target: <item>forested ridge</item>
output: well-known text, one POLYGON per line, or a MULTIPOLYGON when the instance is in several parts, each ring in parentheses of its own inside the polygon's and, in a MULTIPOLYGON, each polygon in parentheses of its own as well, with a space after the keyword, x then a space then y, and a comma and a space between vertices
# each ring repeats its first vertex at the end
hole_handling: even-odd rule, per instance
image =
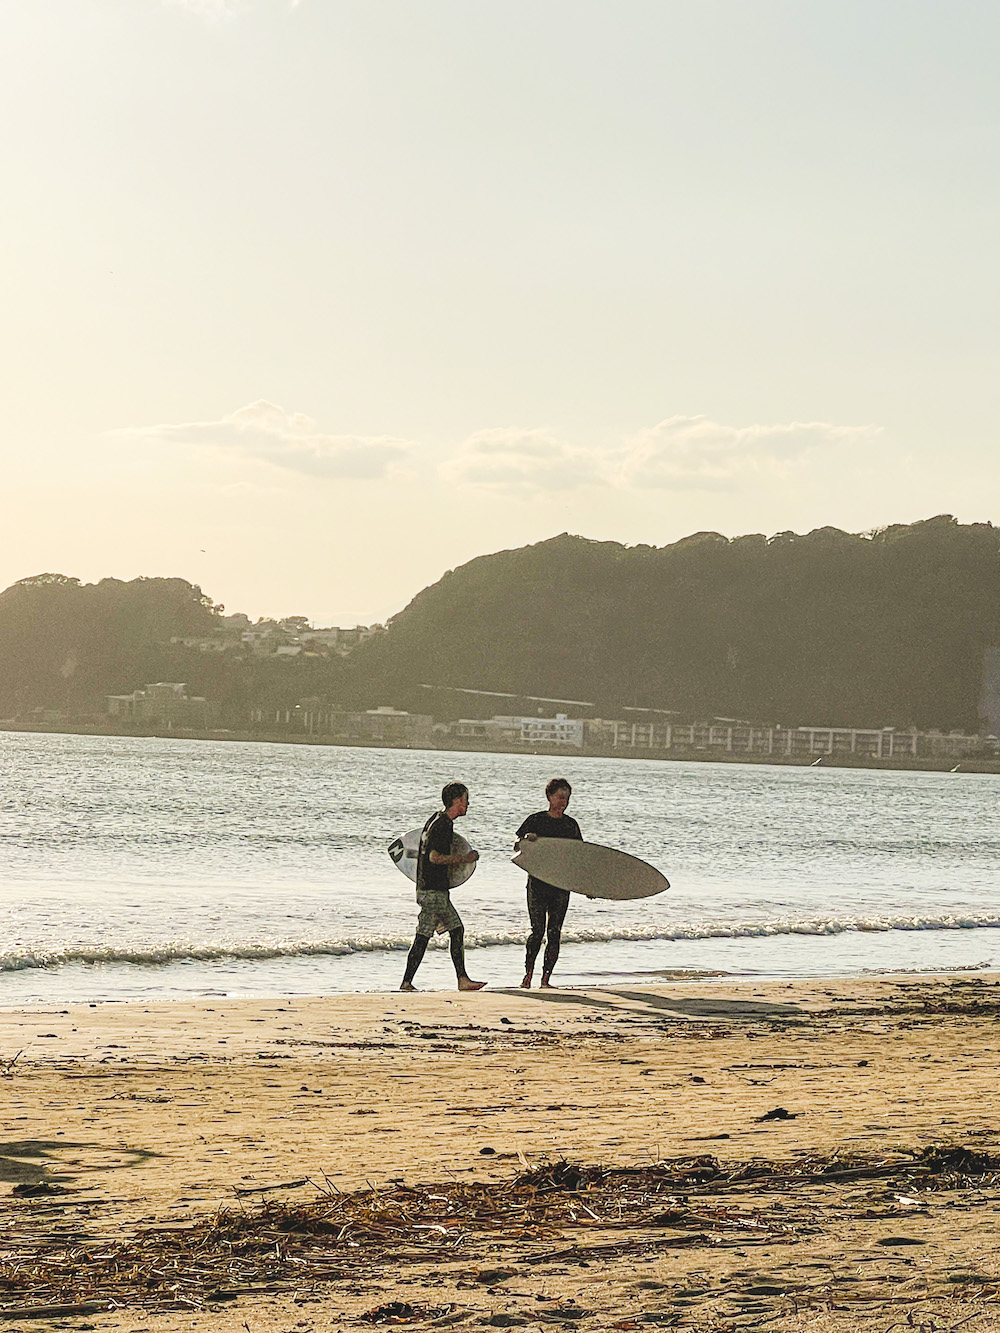
POLYGON ((290 707, 304 696, 330 693, 343 675, 343 662, 311 656, 293 660, 258 656, 240 649, 239 631, 230 629, 234 651, 207 653, 172 640, 218 634, 224 629, 223 606, 213 602, 199 587, 179 578, 139 578, 126 582, 108 577, 90 585, 60 574, 45 573, 20 580, 0 593, 0 717, 28 718, 34 709, 54 709, 79 719, 104 714, 106 695, 129 693, 155 681, 185 682, 190 694, 206 697, 220 704, 223 723, 245 729, 251 708, 290 707))
POLYGON ((801 535, 727 537, 707 531, 662 548, 592 541, 568 535, 474 560, 420 593, 389 625, 387 636, 366 646, 363 670, 377 693, 417 706, 427 694, 411 688, 419 682, 591 701, 608 717, 626 705, 671 709, 692 717, 726 716, 762 723, 977 728, 984 647, 994 641, 1000 621, 1000 531, 987 524, 960 525, 948 515, 858 536, 827 527, 801 535))
POLYGON ((977 729, 984 648, 997 642, 1000 625, 1000 531, 987 524, 960 525, 948 515, 857 536, 827 527, 804 535, 726 537, 702 532, 663 548, 594 541, 569 535, 475 559, 425 589, 374 638, 343 659, 309 655, 279 661, 240 653, 210 654, 169 641, 180 636, 210 635, 221 624, 222 608, 182 579, 103 580, 90 586, 57 574, 24 579, 0 594, 0 716, 23 715, 34 706, 99 713, 105 694, 128 692, 156 680, 176 680, 220 703, 226 725, 245 726, 251 707, 290 707, 306 696, 351 708, 388 704, 443 716, 514 711, 514 704, 455 693, 456 688, 592 702, 596 712, 615 717, 626 706, 672 709, 690 718, 732 717, 763 723, 977 729))

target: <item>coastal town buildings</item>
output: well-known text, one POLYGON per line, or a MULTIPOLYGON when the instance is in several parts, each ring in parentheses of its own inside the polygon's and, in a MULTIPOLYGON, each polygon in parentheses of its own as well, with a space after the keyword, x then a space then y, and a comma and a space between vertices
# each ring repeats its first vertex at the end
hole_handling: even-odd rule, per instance
POLYGON ((351 628, 333 627, 303 630, 300 635, 302 642, 308 646, 318 646, 339 656, 345 656, 369 639, 384 632, 385 627, 379 624, 368 626, 357 625, 351 628))
POLYGON ((777 727, 756 727, 748 723, 725 721, 677 723, 660 720, 632 721, 590 719, 585 722, 586 746, 592 749, 661 751, 665 752, 703 754, 707 752, 764 757, 814 758, 826 755, 851 755, 861 758, 950 757, 959 758, 983 751, 998 752, 997 737, 978 734, 887 728, 839 728, 812 726, 777 727))
POLYGON ((346 656, 361 644, 385 630, 382 624, 368 626, 312 628, 300 622, 303 618, 293 618, 289 621, 262 621, 253 626, 243 616, 225 619, 238 623, 226 624, 213 634, 203 635, 172 636, 170 644, 205 653, 244 653, 257 657, 278 656, 294 657, 299 655, 346 656))
MULTIPOLYGON (((844 756, 858 761, 924 759, 955 762, 971 756, 986 758, 1000 754, 1000 741, 995 735, 902 728, 864 728, 813 726, 757 726, 741 720, 677 721, 675 714, 631 709, 642 716, 625 719, 573 718, 562 712, 551 716, 508 715, 440 721, 429 715, 382 705, 366 710, 349 710, 308 697, 292 707, 253 708, 247 720, 251 731, 268 734, 285 733, 340 742, 421 748, 455 743, 464 748, 583 751, 593 754, 627 753, 677 758, 732 757, 816 762, 827 756, 844 756)), ((185 684, 160 681, 130 694, 107 696, 107 716, 122 722, 199 730, 218 726, 218 705, 204 698, 188 696, 185 684)))

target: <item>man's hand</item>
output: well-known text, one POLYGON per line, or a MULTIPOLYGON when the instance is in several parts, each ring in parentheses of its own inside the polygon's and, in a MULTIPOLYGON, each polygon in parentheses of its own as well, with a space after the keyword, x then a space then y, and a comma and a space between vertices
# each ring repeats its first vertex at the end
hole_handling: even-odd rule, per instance
POLYGON ((457 853, 445 855, 433 850, 429 854, 429 858, 432 864, 448 866, 453 866, 476 862, 479 858, 479 853, 473 849, 467 854, 461 854, 457 853))
POLYGON ((526 842, 533 842, 537 840, 538 835, 534 833, 528 833, 521 839, 515 842, 514 847, 515 851, 519 850, 522 844, 526 842))

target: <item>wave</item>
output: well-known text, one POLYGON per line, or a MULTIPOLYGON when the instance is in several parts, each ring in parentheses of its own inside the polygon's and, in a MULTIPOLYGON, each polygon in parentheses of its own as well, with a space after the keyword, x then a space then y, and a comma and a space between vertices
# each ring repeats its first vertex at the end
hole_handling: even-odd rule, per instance
MULTIPOLYGON (((0 951, 0 972, 78 965, 128 965, 156 967, 177 963, 258 961, 406 951, 413 941, 409 935, 359 936, 321 940, 232 941, 206 942, 172 941, 157 945, 10 947, 0 951)), ((851 932, 970 930, 1000 928, 1000 914, 945 914, 930 916, 816 918, 737 922, 698 922, 630 927, 574 928, 563 932, 563 943, 663 942, 760 938, 787 936, 835 936, 851 932)), ((480 948, 524 945, 524 930, 466 932, 466 946, 480 948)), ((441 935, 431 942, 432 947, 447 947, 447 937, 441 935)))

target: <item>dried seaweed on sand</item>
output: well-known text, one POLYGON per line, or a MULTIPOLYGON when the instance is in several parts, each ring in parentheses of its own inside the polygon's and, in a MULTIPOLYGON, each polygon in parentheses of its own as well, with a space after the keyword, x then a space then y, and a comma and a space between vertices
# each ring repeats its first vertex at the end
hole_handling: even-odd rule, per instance
POLYGON ((366 1189, 347 1194, 321 1187, 311 1201, 237 1206, 189 1223, 150 1223, 122 1239, 108 1240, 47 1220, 31 1200, 9 1202, 0 1265, 0 1316, 26 1318, 51 1306, 197 1308, 250 1293, 306 1290, 412 1265, 461 1263, 469 1274, 496 1272, 497 1253, 514 1254, 524 1268, 565 1259, 653 1254, 662 1249, 791 1241, 818 1229, 807 1195, 816 1186, 868 1180, 885 1182, 907 1191, 996 1186, 1000 1179, 1000 1156, 952 1144, 879 1155, 806 1156, 790 1161, 748 1160, 727 1163, 707 1154, 624 1168, 548 1161, 502 1181, 456 1181, 366 1189))

